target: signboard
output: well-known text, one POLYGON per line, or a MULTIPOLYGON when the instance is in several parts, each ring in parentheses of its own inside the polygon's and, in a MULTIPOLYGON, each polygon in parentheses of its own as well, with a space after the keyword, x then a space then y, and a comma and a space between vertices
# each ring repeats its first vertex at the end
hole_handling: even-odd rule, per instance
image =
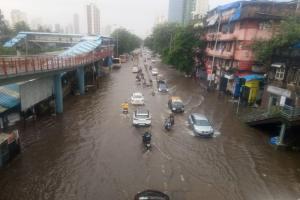
POLYGON ((44 100, 52 95, 53 91, 53 79, 51 78, 44 78, 42 79, 37 79, 30 81, 28 81, 20 85, 20 92, 21 106, 21 110, 24 111, 36 104, 44 100))
POLYGON ((274 94, 280 96, 284 96, 290 98, 291 96, 291 91, 286 89, 281 88, 273 86, 268 86, 267 91, 272 94, 274 94))

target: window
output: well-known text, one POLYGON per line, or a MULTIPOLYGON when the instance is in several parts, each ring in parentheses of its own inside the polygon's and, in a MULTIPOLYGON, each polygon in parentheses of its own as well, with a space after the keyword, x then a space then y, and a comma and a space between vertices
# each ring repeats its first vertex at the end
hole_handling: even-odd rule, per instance
POLYGON ((263 30, 272 28, 272 24, 269 22, 260 22, 259 25, 259 30, 263 30))
POLYGON ((228 42, 226 46, 226 51, 229 52, 230 52, 232 47, 232 43, 230 42, 228 42))
POLYGON ((284 79, 285 69, 286 68, 278 68, 277 70, 276 68, 275 79, 278 80, 282 81, 284 79))

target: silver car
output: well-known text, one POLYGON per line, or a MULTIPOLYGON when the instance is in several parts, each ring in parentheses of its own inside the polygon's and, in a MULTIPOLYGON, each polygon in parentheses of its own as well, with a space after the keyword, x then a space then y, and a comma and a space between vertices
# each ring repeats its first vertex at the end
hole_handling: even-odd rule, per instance
POLYGON ((198 136, 208 137, 212 137, 214 133, 214 130, 207 118, 204 115, 196 113, 192 113, 188 118, 188 121, 192 128, 195 134, 200 135, 198 136))
POLYGON ((136 126, 151 126, 151 115, 149 111, 150 110, 147 110, 143 108, 138 108, 133 114, 133 125, 136 126))

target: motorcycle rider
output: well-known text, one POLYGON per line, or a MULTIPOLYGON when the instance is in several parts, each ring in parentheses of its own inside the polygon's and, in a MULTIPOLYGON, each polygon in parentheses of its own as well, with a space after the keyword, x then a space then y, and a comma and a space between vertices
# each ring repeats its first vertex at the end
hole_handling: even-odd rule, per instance
POLYGON ((174 115, 172 112, 169 117, 169 119, 171 123, 172 127, 175 123, 175 120, 174 115))
POLYGON ((128 111, 129 105, 127 101, 125 101, 125 102, 121 104, 121 107, 123 111, 123 113, 128 113, 128 111))
POLYGON ((152 136, 150 132, 146 131, 143 136, 143 143, 146 144, 151 142, 151 138, 152 136))

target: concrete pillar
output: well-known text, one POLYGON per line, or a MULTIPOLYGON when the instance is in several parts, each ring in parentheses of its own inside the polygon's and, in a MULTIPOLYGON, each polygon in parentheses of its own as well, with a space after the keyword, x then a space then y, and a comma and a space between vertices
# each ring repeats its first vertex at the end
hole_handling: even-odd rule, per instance
POLYGON ((285 134, 286 128, 286 124, 284 123, 282 123, 280 131, 279 140, 278 145, 283 145, 284 143, 283 142, 285 134))
POLYGON ((267 112, 268 110, 268 114, 272 113, 271 112, 272 104, 273 100, 273 96, 271 94, 269 97, 268 104, 267 110, 268 108, 267 112))
POLYGON ((78 87, 80 94, 80 95, 84 95, 85 91, 85 79, 84 66, 79 67, 77 69, 77 73, 78 87))
POLYGON ((58 113, 62 113, 63 111, 63 94, 62 89, 61 74, 58 74, 54 75, 54 90, 55 100, 55 104, 56 112, 58 113))

